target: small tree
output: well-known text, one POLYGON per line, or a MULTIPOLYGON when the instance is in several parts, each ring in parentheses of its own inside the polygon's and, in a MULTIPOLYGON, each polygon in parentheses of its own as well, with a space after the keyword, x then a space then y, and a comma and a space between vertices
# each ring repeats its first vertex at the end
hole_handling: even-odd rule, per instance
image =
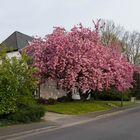
POLYGON ((36 86, 37 80, 33 75, 35 71, 35 70, 33 67, 27 66, 27 57, 23 54, 20 60, 15 57, 11 58, 12 59, 7 58, 5 53, 1 53, 0 58, 0 63, 1 61, 0 68, 0 115, 5 114, 13 113, 17 111, 20 106, 29 105, 30 105, 34 104, 34 100, 32 94, 36 86))
POLYGON ((113 43, 117 44, 116 43, 122 46, 122 38, 124 35, 125 30, 124 29, 122 26, 116 25, 113 21, 105 20, 102 19, 101 22, 100 35, 101 33, 101 40, 104 46, 109 46, 109 44, 113 43))

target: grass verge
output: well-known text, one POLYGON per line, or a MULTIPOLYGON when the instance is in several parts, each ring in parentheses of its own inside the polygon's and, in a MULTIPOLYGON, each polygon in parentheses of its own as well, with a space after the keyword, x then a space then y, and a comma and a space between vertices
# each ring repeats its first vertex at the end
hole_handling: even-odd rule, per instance
MULTIPOLYGON (((88 112, 93 112, 97 111, 106 110, 112 109, 114 107, 120 107, 120 101, 93 101, 95 102, 91 101, 74 101, 72 102, 59 103, 52 105, 44 105, 45 110, 47 111, 59 113, 64 114, 76 115, 90 113, 88 112)), ((126 106, 134 104, 129 101, 125 101, 123 102, 124 106, 126 106)))

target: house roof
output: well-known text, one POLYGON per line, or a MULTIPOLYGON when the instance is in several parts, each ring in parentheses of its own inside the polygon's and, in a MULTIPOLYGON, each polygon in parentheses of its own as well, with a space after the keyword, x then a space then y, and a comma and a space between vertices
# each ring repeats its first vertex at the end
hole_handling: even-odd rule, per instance
POLYGON ((7 52, 16 51, 21 49, 28 45, 29 42, 33 40, 33 38, 29 36, 24 34, 17 31, 14 32, 14 33, 10 35, 7 39, 2 42, 1 45, 6 48, 7 52))

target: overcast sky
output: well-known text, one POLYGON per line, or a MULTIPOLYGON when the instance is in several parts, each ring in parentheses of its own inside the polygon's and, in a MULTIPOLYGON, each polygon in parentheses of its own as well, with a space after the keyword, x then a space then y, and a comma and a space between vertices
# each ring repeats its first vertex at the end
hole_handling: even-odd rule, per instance
POLYGON ((19 31, 32 36, 38 35, 39 36, 43 36, 49 33, 53 30, 53 26, 62 26, 69 30, 72 26, 77 24, 81 22, 86 26, 92 26, 92 19, 96 20, 100 18, 112 20, 117 24, 124 26, 126 29, 131 30, 136 30, 140 31, 140 0, 0 0, 0 42, 7 38, 9 35, 15 31, 19 31))

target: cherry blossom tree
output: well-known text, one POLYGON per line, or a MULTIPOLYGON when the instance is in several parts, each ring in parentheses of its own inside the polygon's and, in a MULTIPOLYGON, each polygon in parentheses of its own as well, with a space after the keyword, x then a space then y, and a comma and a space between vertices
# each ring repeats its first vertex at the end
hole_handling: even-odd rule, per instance
POLYGON ((55 27, 52 33, 47 35, 43 38, 35 38, 26 49, 27 54, 31 56, 33 61, 32 64, 39 69, 37 76, 39 76, 42 81, 49 78, 53 79, 57 82, 58 86, 60 86, 68 91, 72 91, 76 87, 81 90, 82 94, 89 90, 97 91, 101 91, 104 89, 115 88, 120 91, 127 89, 132 87, 133 79, 133 67, 127 60, 125 56, 121 54, 118 44, 109 44, 108 48, 103 45, 99 35, 99 20, 96 24, 94 23, 95 27, 94 29, 83 27, 81 23, 77 26, 74 26, 71 31, 67 31, 63 28, 59 27, 55 27))

